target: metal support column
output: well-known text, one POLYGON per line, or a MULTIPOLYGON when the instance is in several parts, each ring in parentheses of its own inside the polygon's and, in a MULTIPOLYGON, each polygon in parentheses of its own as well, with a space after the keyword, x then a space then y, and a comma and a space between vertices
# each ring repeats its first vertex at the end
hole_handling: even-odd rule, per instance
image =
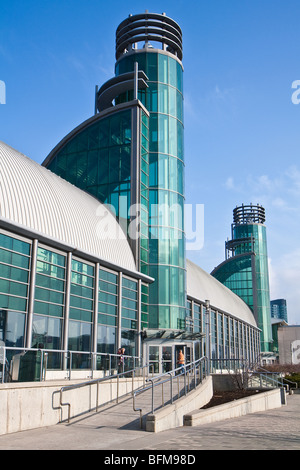
POLYGON ((30 284, 28 304, 28 310, 26 330, 26 341, 25 348, 31 348, 32 334, 33 313, 34 307, 36 277, 37 253, 38 245, 38 240, 34 239, 32 244, 31 263, 30 280, 30 284))

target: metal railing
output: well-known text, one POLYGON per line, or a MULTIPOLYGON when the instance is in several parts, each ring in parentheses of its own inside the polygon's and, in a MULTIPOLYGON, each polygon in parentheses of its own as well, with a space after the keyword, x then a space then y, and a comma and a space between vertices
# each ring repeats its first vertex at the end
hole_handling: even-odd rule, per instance
POLYGON ((209 373, 209 365, 208 358, 205 356, 196 361, 154 377, 147 379, 146 382, 151 382, 151 385, 140 390, 136 390, 133 394, 133 410, 140 413, 140 426, 142 426, 143 409, 136 406, 136 398, 147 391, 151 390, 151 413, 153 414, 156 409, 164 406, 169 403, 173 404, 173 402, 197 387, 209 373), (154 391, 157 386, 161 386, 161 404, 155 408, 155 395, 154 391), (170 390, 169 399, 165 401, 165 395, 164 390, 165 384, 169 384, 170 390), (177 382, 177 393, 174 395, 174 382, 177 382))
POLYGON ((239 386, 241 385, 245 388, 251 388, 255 387, 264 388, 285 388, 288 392, 291 386, 297 389, 297 383, 286 379, 282 376, 280 372, 271 372, 261 366, 258 362, 258 360, 252 363, 247 360, 241 359, 211 359, 211 368, 214 373, 218 371, 221 375, 225 372, 233 376, 240 376, 239 386))
POLYGON ((273 372, 266 369, 261 366, 258 366, 257 370, 253 372, 256 373, 254 372, 260 373, 258 372, 262 371, 261 373, 267 376, 272 375, 274 378, 277 377, 277 379, 280 383, 288 385, 288 390, 293 388, 296 389, 298 388, 298 383, 285 378, 285 376, 280 372, 273 372))
MULTIPOLYGON (((26 380, 20 378, 20 381, 46 381, 47 371, 64 371, 68 372, 68 379, 72 380, 72 371, 79 370, 89 370, 92 378, 95 371, 103 371, 104 375, 112 376, 118 368, 119 354, 101 353, 67 350, 31 348, 0 346, 0 382, 4 383, 10 381, 19 381, 19 377, 21 368, 26 380), (26 365, 26 356, 29 352, 32 356, 26 365), (19 366, 23 363, 22 367, 19 366)), ((134 356, 130 356, 124 355, 123 369, 122 372, 137 368, 142 362, 141 358, 134 356)))
MULTIPOLYGON (((134 379, 138 377, 143 377, 143 383, 142 387, 145 387, 146 379, 146 370, 149 374, 149 365, 146 365, 130 370, 117 374, 102 378, 84 382, 77 384, 65 386, 56 392, 53 393, 53 395, 59 393, 60 399, 59 407, 53 407, 53 409, 60 409, 62 412, 62 407, 67 406, 68 408, 68 416, 67 421, 69 424, 71 417, 71 402, 63 402, 63 393, 69 391, 76 390, 80 388, 89 387, 96 385, 95 410, 97 413, 99 410, 99 386, 104 383, 108 381, 116 379, 116 397, 102 404, 102 406, 109 403, 114 402, 119 403, 119 398, 126 396, 134 393, 134 379), (126 375, 130 375, 132 380, 132 390, 120 396, 119 389, 120 382, 120 378, 126 378, 126 375)), ((90 409, 85 412, 92 411, 90 409)))

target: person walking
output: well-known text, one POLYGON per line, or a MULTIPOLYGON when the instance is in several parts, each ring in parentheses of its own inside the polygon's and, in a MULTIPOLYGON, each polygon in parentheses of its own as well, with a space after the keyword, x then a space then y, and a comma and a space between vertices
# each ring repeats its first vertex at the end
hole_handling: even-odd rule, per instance
POLYGON ((183 353, 181 349, 178 354, 177 363, 181 369, 181 373, 184 373, 184 370, 185 358, 183 353))
POLYGON ((118 352, 119 357, 118 366, 118 374, 122 374, 120 373, 124 372, 124 358, 125 348, 119 348, 117 354, 118 352))

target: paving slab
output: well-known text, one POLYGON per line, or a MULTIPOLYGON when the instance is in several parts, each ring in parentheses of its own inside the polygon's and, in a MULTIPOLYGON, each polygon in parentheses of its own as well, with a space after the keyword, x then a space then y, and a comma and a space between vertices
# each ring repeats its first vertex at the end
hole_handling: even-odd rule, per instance
POLYGON ((70 424, 60 424, 49 427, 0 436, 0 450, 15 450, 19 449, 34 450, 92 450, 133 452, 138 450, 153 451, 182 451, 191 454, 203 450, 300 450, 300 394, 287 395, 287 405, 279 408, 200 426, 190 427, 181 427, 156 434, 147 432, 140 429, 138 415, 132 408, 132 400, 126 400, 117 406, 109 406, 98 413, 92 413, 87 416, 73 420, 70 424))

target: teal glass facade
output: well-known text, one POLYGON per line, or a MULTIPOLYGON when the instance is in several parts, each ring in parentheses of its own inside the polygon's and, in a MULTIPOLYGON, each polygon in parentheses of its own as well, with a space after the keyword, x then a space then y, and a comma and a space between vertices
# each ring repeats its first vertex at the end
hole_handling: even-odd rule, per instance
POLYGON ((261 352, 267 352, 272 350, 272 338, 270 304, 269 277, 267 248, 266 227, 263 223, 259 223, 259 219, 264 223, 264 218, 260 212, 263 208, 260 206, 251 206, 238 207, 236 211, 243 210, 246 214, 236 216, 242 218, 238 223, 234 223, 232 227, 232 240, 226 244, 227 248, 231 251, 230 256, 213 271, 212 275, 235 293, 241 297, 253 311, 258 326, 261 330, 261 352), (251 216, 257 217, 257 222, 253 223, 251 216), (247 213, 247 207, 251 208, 247 213))
POLYGON ((153 328, 183 329, 185 324, 186 283, 185 264, 184 207, 183 95, 183 71, 181 62, 173 55, 163 51, 154 50, 138 51, 123 55, 116 65, 116 77, 134 71, 134 62, 147 76, 148 88, 138 91, 138 98, 150 115, 141 109, 139 121, 133 130, 133 123, 133 90, 122 93, 115 98, 116 107, 110 114, 85 125, 60 146, 47 164, 50 170, 107 204, 111 205, 121 226, 130 236, 131 206, 137 203, 140 207, 140 233, 138 243, 138 270, 156 280, 149 288, 147 313, 145 304, 143 304, 145 324, 153 328), (136 165, 133 147, 137 132, 139 136, 139 161, 136 165), (139 182, 138 197, 134 191, 135 180, 139 182), (119 108, 127 105, 128 109, 119 108))
POLYGON ((0 232, 0 339, 7 346, 17 347, 23 345, 25 336, 26 313, 28 308, 28 303, 31 261, 31 244, 21 239, 20 240, 0 232))
POLYGON ((251 309, 253 311, 254 307, 253 300, 253 286, 252 263, 251 255, 245 254, 241 256, 229 258, 226 262, 222 263, 213 274, 216 279, 242 298, 251 309))
MULTIPOLYGON (((8 347, 30 348, 48 350, 48 369, 58 369, 63 367, 64 359, 60 351, 72 351, 72 369, 92 368, 92 351, 97 357, 97 369, 104 369, 109 367, 105 360, 106 354, 116 355, 117 347, 124 347, 127 356, 139 356, 140 333, 143 325, 148 325, 148 285, 140 280, 123 273, 80 258, 67 251, 63 252, 37 241, 36 252, 33 248, 35 242, 31 239, 26 240, 16 234, 0 232, 0 343, 8 347), (32 316, 32 327, 28 327, 32 316)), ((14 355, 9 352, 8 360, 14 355)))
MULTIPOLYGON (((185 277, 184 197, 184 160, 183 137, 184 130, 183 121, 183 71, 181 62, 169 54, 154 50, 143 51, 138 50, 129 54, 123 55, 116 65, 116 75, 128 73, 134 71, 134 63, 138 62, 138 69, 144 71, 148 78, 148 89, 139 91, 139 99, 150 113, 149 126, 149 275, 155 279, 154 283, 149 286, 149 326, 153 328, 161 328, 180 329, 184 328, 186 312, 185 307, 186 298, 185 277)), ((133 90, 121 95, 117 98, 116 103, 122 103, 133 98, 133 90)))
POLYGON ((86 191, 103 202, 112 206, 122 227, 127 229, 129 207, 131 203, 130 196, 131 142, 132 138, 131 119, 131 110, 128 109, 99 120, 80 131, 62 147, 48 165, 49 169, 60 176, 81 189, 86 191))
MULTIPOLYGON (((234 239, 239 239, 249 237, 254 239, 254 249, 255 255, 253 259, 254 267, 254 277, 252 282, 254 283, 254 290, 253 309, 256 313, 256 315, 258 326, 262 331, 261 339, 262 341, 262 351, 268 351, 270 348, 270 344, 272 341, 271 320, 270 303, 269 276, 266 230, 265 225, 259 224, 249 224, 247 225, 236 225, 233 229, 234 239)), ((239 248, 238 246, 236 252, 238 254, 240 249, 244 249, 242 244, 239 248)))

